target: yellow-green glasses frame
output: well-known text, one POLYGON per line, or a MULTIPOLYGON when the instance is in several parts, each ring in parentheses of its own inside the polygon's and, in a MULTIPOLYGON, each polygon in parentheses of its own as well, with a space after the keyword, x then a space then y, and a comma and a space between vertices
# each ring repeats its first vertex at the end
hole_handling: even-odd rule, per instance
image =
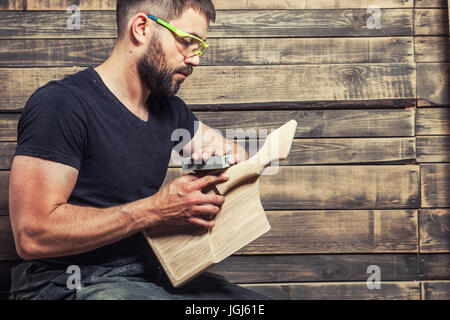
POLYGON ((192 44, 191 42, 185 40, 184 38, 189 38, 194 39, 194 42, 198 43, 198 48, 192 51, 192 55, 201 56, 203 56, 206 52, 209 45, 201 39, 196 36, 190 34, 182 31, 173 26, 161 19, 155 17, 151 15, 147 15, 147 17, 155 21, 161 25, 165 27, 171 31, 180 38, 182 43, 185 47, 189 48, 192 44))

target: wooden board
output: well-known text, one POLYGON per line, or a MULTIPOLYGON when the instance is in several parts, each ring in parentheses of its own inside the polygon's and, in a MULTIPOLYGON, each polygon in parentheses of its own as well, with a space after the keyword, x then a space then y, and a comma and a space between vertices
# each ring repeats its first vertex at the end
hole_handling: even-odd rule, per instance
POLYGON ((414 41, 415 43, 415 61, 420 63, 441 62, 450 62, 450 37, 439 37, 433 36, 431 37, 415 37, 414 41))
POLYGON ((434 253, 432 254, 420 254, 419 272, 419 276, 424 280, 431 280, 450 279, 450 253, 434 253))
POLYGON ((417 91, 418 105, 419 107, 426 106, 446 106, 450 105, 450 63, 426 63, 424 64, 417 64, 417 91))
MULTIPOLYGON (((413 9, 391 9, 383 11, 383 27, 379 29, 368 29, 367 21, 371 15, 366 9, 308 10, 234 10, 218 11, 216 22, 211 25, 209 29, 208 38, 239 37, 251 38, 256 37, 349 37, 411 36, 413 32, 413 9)), ((65 11, 0 11, 0 38, 5 39, 56 38, 115 38, 117 34, 116 29, 115 11, 85 11, 81 16, 81 28, 73 30, 67 29, 67 19, 71 16, 65 11), (22 28, 25 23, 27 28, 22 28)))
MULTIPOLYGON (((381 138, 377 139, 296 139, 293 143, 291 153, 287 159, 280 161, 279 166, 285 166, 307 164, 315 164, 388 163, 407 163, 416 158, 414 138, 381 138)), ((0 142, 0 170, 10 170, 13 158, 16 148, 16 143, 12 142, 0 142)), ((441 158, 449 156, 445 147, 447 145, 439 140, 427 139, 433 145, 425 148, 421 142, 421 156, 434 156, 436 161, 441 158)), ((239 140, 238 143, 254 154, 255 148, 261 143, 256 140, 246 141, 239 140)), ((176 158, 172 157, 169 163, 169 167, 181 167, 180 163, 176 161, 179 157, 176 158)))
MULTIPOLYGON (((248 66, 198 67, 191 77, 187 79, 178 94, 188 104, 234 104, 251 103, 300 101, 394 99, 407 99, 415 98, 416 75, 414 67, 406 64, 346 64, 342 65, 307 65, 285 66, 248 66), (192 94, 195 90, 196 96, 192 94)), ((31 94, 39 87, 51 80, 59 79, 83 68, 6 68, 0 70, 0 88, 4 93, 0 98, 0 110, 18 110, 22 108, 31 94)))
POLYGON ((381 282, 381 289, 368 289, 366 282, 346 282, 334 283, 330 282, 320 283, 295 283, 273 284, 259 285, 261 284, 244 285, 242 286, 266 295, 274 299, 293 300, 368 300, 372 299, 389 300, 420 300, 420 286, 419 282, 405 281, 400 282, 381 282))
MULTIPOLYGON (((210 46, 207 54, 201 58, 201 66, 218 65, 239 65, 312 64, 361 63, 413 63, 413 42, 411 38, 396 37, 376 38, 272 38, 248 39, 236 38, 230 39, 224 38, 207 40, 210 46)), ((27 39, 23 40, 9 39, 1 39, 0 44, 0 67, 41 67, 88 66, 100 64, 107 58, 115 43, 115 39, 27 39)))
POLYGON ((444 280, 440 281, 423 281, 422 284, 422 296, 424 300, 450 300, 450 281, 447 281, 444 280))
POLYGON ((417 163, 432 162, 450 162, 450 136, 419 136, 416 138, 417 144, 417 163))
POLYGON ((428 7, 433 8, 442 8, 447 7, 447 1, 449 0, 415 0, 415 7, 420 8, 428 7))
POLYGON ((287 211, 267 212, 268 219, 272 227, 271 231, 253 242, 248 246, 239 251, 239 253, 266 254, 319 253, 336 253, 365 252, 369 253, 396 252, 417 252, 417 211, 413 210, 385 210, 381 211, 375 210, 364 211, 356 210, 332 210, 327 211, 287 211))
MULTIPOLYGON (((413 137, 415 124, 415 109, 386 109, 376 110, 371 109, 367 110, 307 110, 297 111, 293 110, 287 111, 283 110, 273 111, 240 111, 237 118, 235 112, 193 112, 197 117, 211 127, 219 130, 226 136, 226 129, 240 128, 245 131, 252 130, 256 131, 265 130, 269 131, 277 128, 290 119, 295 119, 298 123, 295 138, 323 138, 378 137, 413 137)), ((431 108, 418 109, 417 122, 417 128, 423 134, 450 134, 449 127, 450 113, 449 109, 431 108)), ((0 114, 0 142, 17 141, 17 127, 20 114, 0 114)))
POLYGON ((13 235, 9 218, 9 216, 0 216, 0 260, 16 260, 20 259, 16 252, 13 235))
POLYGON ((421 253, 444 252, 450 252, 450 209, 421 209, 419 212, 419 226, 420 242, 419 244, 421 253))
MULTIPOLYGON (((288 166, 310 164, 316 165, 321 164, 340 164, 373 163, 406 163, 410 162, 416 158, 415 147, 416 143, 414 138, 396 138, 362 139, 295 139, 292 145, 291 152, 288 158, 279 162, 279 166, 288 166)), ((248 151, 249 155, 253 155, 262 141, 253 139, 249 140, 242 140, 240 139, 235 141, 248 151)), ((173 156, 169 163, 169 167, 182 167, 179 158, 174 151, 173 156)), ((0 163, 8 164, 10 159, 8 149, 4 153, 0 151, 0 163)))
POLYGON ((246 160, 230 167, 225 170, 229 177, 227 181, 215 185, 208 190, 203 191, 208 194, 219 194, 225 197, 225 202, 221 207, 215 218, 215 224, 214 228, 207 230, 189 225, 185 227, 160 225, 147 229, 143 233, 158 258, 173 286, 177 287, 187 282, 213 264, 221 261, 247 245, 270 230, 270 226, 261 203, 259 191, 260 171, 274 160, 286 159, 289 154, 297 125, 296 120, 291 120, 268 135, 265 141, 256 154, 252 155, 246 160))
POLYGON ((444 36, 449 34, 449 29, 448 25, 449 21, 447 9, 416 9, 414 16, 414 36, 426 36, 431 35, 438 36, 436 35, 444 36))
MULTIPOLYGON (((216 10, 251 9, 321 9, 366 8, 374 3, 370 0, 346 0, 342 1, 316 0, 248 0, 244 1, 240 0, 227 0, 229 1, 213 0, 216 10)), ((81 10, 115 10, 115 0, 98 0, 94 1, 88 0, 35 0, 31 1, 23 0, 5 0, 0 3, 0 10, 66 10, 69 5, 78 4, 81 10)), ((410 8, 414 6, 414 0, 385 0, 377 5, 381 8, 410 8)), ((435 2, 440 0, 417 0, 422 1, 435 2)))
POLYGON ((425 164, 420 166, 421 176, 421 207, 424 208, 450 207, 450 164, 425 164))
MULTIPOLYGON (((265 210, 325 209, 358 209, 417 208, 419 203, 419 165, 406 165, 396 166, 380 165, 368 166, 362 165, 360 166, 294 166, 280 167, 276 175, 267 177, 261 181, 260 188, 261 199, 265 210), (278 188, 273 188, 274 184, 278 188)), ((182 174, 180 169, 169 169, 165 181, 169 181, 182 174)))
POLYGON ((417 110, 416 131, 417 135, 450 135, 450 108, 421 108, 417 110))
POLYGON ((336 281, 365 281, 368 277, 367 266, 377 264, 383 272, 383 277, 385 281, 408 280, 417 280, 417 254, 310 254, 294 255, 284 254, 282 255, 234 255, 211 267, 208 271, 225 276, 230 281, 240 283, 262 283, 285 282, 296 282, 305 281, 309 282, 336 281))

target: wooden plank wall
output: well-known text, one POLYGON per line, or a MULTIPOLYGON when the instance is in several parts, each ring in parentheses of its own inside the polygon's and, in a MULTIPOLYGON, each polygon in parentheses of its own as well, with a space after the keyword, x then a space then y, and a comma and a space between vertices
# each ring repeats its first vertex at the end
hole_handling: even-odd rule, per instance
MULTIPOLYGON (((291 299, 450 299, 450 114, 449 77, 450 63, 447 0, 344 0, 216 0, 217 20, 211 27, 209 37, 212 48, 192 77, 184 85, 180 94, 200 119, 216 128, 272 129, 291 119, 299 121, 291 154, 281 165, 278 175, 263 177, 261 183, 261 198, 272 227, 270 232, 212 269, 233 281, 276 298, 291 299), (381 271, 381 289, 369 290, 366 284, 369 265, 378 265, 381 271), (380 29, 369 29, 366 24, 371 15, 366 9, 373 4, 378 5, 382 13, 380 29)), ((0 6, 0 289, 7 292, 10 283, 9 270, 18 260, 12 240, 8 214, 8 188, 9 170, 17 139, 16 128, 20 113, 28 97, 35 89, 49 81, 102 62, 109 54, 115 39, 114 0, 2 0, 0 6), (70 4, 79 4, 81 9, 81 30, 67 30, 67 8, 70 4)), ((180 169, 172 165, 167 180, 180 174, 180 169)))

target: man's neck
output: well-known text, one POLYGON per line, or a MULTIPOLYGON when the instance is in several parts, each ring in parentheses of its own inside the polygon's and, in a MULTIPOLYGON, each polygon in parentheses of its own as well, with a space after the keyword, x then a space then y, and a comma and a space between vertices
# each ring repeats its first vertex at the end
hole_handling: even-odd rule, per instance
POLYGON ((141 119, 146 120, 148 116, 148 112, 147 101, 151 91, 145 86, 142 83, 138 74, 136 64, 131 56, 126 56, 127 50, 121 50, 115 47, 111 55, 104 63, 97 67, 95 69, 100 76, 107 87, 129 110, 141 119))

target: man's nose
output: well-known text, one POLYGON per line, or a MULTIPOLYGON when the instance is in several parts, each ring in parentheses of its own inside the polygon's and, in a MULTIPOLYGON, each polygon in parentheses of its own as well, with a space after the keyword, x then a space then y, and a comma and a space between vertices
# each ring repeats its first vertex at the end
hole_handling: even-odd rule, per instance
POLYGON ((196 55, 194 55, 190 57, 186 57, 185 59, 185 63, 188 64, 192 65, 193 66, 198 66, 200 63, 200 57, 196 55))

